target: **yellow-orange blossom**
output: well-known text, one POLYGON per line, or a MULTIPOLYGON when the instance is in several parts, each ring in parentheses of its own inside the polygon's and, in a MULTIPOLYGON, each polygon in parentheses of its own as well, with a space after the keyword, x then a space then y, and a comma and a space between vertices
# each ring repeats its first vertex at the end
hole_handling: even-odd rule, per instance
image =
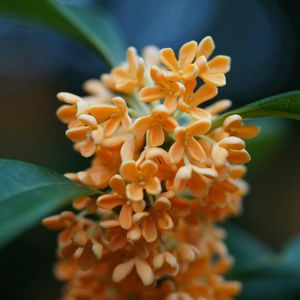
POLYGON ((44 219, 44 223, 49 229, 61 229, 58 239, 58 262, 55 267, 55 275, 61 280, 66 281, 63 298, 67 300, 127 299, 206 300, 231 300, 240 292, 240 282, 225 281, 223 276, 231 267, 233 260, 228 253, 224 241, 226 233, 215 223, 239 213, 242 198, 247 191, 247 184, 241 179, 247 170, 244 166, 250 159, 243 140, 252 138, 260 131, 254 125, 244 125, 239 115, 232 115, 226 118, 222 127, 211 129, 212 120, 231 105, 228 100, 221 100, 209 106, 203 107, 204 103, 216 96, 219 88, 226 83, 225 73, 230 70, 230 57, 220 55, 209 59, 215 47, 212 37, 206 37, 199 43, 192 41, 183 45, 177 56, 171 48, 159 50, 154 47, 146 48, 142 59, 133 47, 128 49, 127 61, 98 80, 89 80, 84 87, 92 96, 81 97, 68 93, 58 93, 58 99, 66 103, 57 112, 58 117, 69 126, 65 134, 75 143, 75 149, 86 157, 93 156, 91 167, 84 171, 66 174, 70 179, 104 191, 98 199, 87 197, 74 200, 73 206, 77 213, 69 211, 44 219))

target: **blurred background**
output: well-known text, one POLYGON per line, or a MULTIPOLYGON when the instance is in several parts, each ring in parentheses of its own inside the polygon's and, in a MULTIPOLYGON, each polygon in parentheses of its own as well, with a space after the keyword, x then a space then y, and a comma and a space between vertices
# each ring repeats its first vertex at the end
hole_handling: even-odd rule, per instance
MULTIPOLYGON (((183 0, 179 1, 165 0, 140 1, 136 0, 84 1, 68 1, 63 2, 84 5, 100 5, 115 18, 128 45, 136 46, 138 50, 149 44, 177 49, 185 42, 192 40, 198 41, 206 35, 212 35, 217 46, 216 53, 230 55, 232 59, 232 69, 227 78, 227 87, 221 88, 217 99, 230 98, 237 107, 261 98, 300 88, 299 70, 300 66, 300 1, 218 0, 183 0)), ((55 112, 59 105, 55 95, 60 91, 67 91, 83 95, 82 84, 86 79, 99 77, 101 73, 108 71, 97 55, 81 44, 39 26, 0 17, 0 141, 0 157, 22 160, 46 166, 61 173, 80 170, 89 165, 89 159, 82 158, 72 150, 72 145, 64 136, 65 127, 56 119, 55 112)), ((251 192, 244 202, 244 214, 235 220, 271 247, 277 250, 292 237, 300 233, 300 154, 299 122, 268 119, 261 121, 262 134, 248 146, 253 157, 247 178, 251 186, 251 192)), ((55 243, 56 233, 49 232, 40 226, 36 226, 0 251, 1 278, 0 283, 0 299, 29 299, 34 300, 59 298, 61 286, 53 277, 51 271, 55 258, 55 243)), ((296 293, 291 299, 300 299, 300 293, 296 293)))

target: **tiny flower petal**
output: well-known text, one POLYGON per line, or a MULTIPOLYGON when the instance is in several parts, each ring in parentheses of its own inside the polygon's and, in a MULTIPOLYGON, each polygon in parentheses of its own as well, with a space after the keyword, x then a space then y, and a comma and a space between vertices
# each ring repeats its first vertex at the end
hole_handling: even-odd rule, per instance
POLYGON ((147 286, 152 284, 154 280, 154 276, 153 272, 151 268, 147 262, 141 259, 137 259, 136 262, 136 270, 138 275, 142 281, 145 286, 147 286))
POLYGON ((115 282, 119 282, 125 279, 130 273, 135 265, 135 261, 133 259, 124 263, 117 265, 113 271, 112 280, 115 282))

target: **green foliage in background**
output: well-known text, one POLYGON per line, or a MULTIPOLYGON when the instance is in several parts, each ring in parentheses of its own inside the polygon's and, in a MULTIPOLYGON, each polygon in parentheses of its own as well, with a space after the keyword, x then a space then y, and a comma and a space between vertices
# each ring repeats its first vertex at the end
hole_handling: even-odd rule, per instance
POLYGON ((241 280, 245 280, 251 278, 267 277, 270 278, 280 278, 284 279, 291 278, 300 280, 300 259, 299 255, 300 251, 300 237, 293 240, 284 247, 281 253, 277 254, 270 248, 262 242, 257 239, 245 230, 232 223, 228 222, 222 226, 229 232, 226 243, 236 261, 236 265, 229 275, 231 279, 237 278, 241 280))
MULTIPOLYGON (((251 155, 251 161, 247 165, 247 172, 251 177, 258 168, 263 169, 269 166, 270 162, 272 162, 280 152, 284 146, 283 139, 288 139, 290 134, 290 123, 287 119, 267 118, 263 118, 255 120, 255 125, 258 125, 261 129, 260 134, 253 139, 246 141, 246 146, 247 150, 251 155), (272 151, 269 150, 272 149, 272 151)), ((254 121, 250 121, 252 123, 254 121)))
POLYGON ((292 240, 284 247, 280 253, 276 253, 270 248, 247 231, 229 221, 221 225, 227 230, 228 234, 226 241, 230 254, 235 258, 235 265, 231 272, 227 275, 228 279, 238 280, 243 282, 243 291, 237 300, 251 300, 255 299, 274 300, 286 300, 291 299, 296 300, 296 294, 299 295, 300 287, 299 288, 300 274, 300 236, 292 240))
MULTIPOLYGON (((98 191, 79 185, 52 171, 35 165, 13 160, 0 160, 0 246, 9 241, 60 207, 70 204, 73 199, 81 196, 97 194, 98 191)), ((106 13, 98 8, 75 7, 61 4, 56 0, 1 0, 0 5, 0 14, 43 25, 68 35, 84 43, 101 56, 109 66, 114 66, 121 61, 125 53, 125 48, 118 30, 113 21, 106 13)), ((236 259, 236 264, 229 277, 245 282, 245 290, 240 299, 266 299, 263 293, 268 289, 259 288, 264 279, 271 287, 275 286, 276 293, 272 299, 285 299, 282 293, 286 293, 291 285, 300 282, 300 237, 290 243, 280 254, 276 254, 270 249, 247 232, 231 223, 223 225, 228 231, 227 244, 231 253, 236 259), (281 277, 281 287, 275 283, 281 277)), ((240 114, 243 118, 280 117, 300 120, 300 91, 295 91, 267 98, 226 113, 215 119, 213 123, 214 128, 221 126, 225 118, 232 114, 240 114)), ((280 138, 280 126, 272 125, 267 132, 262 131, 262 135, 254 140, 250 145, 253 156, 262 155, 261 146, 268 138, 272 140, 280 138)), ((275 124, 273 120, 268 124, 275 124)))
POLYGON ((79 7, 68 5, 62 5, 56 0, 28 0, 24 1, 16 0, 0 0, 0 15, 9 16, 39 24, 51 28, 68 35, 84 43, 101 56, 106 63, 110 66, 116 65, 122 61, 125 53, 125 47, 123 41, 115 23, 109 15, 98 7, 93 8, 87 7, 79 7))

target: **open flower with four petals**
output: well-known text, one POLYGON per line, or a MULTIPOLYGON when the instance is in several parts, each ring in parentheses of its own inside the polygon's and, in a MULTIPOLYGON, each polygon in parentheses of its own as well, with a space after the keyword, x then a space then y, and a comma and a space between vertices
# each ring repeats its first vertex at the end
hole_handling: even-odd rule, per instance
POLYGON ((150 71, 151 77, 156 84, 153 86, 145 87, 140 91, 139 96, 141 101, 146 102, 152 102, 157 100, 164 99, 163 103, 168 109, 171 114, 176 110, 178 97, 184 93, 185 89, 184 85, 182 83, 175 81, 171 81, 167 79, 161 70, 157 66, 153 66, 150 71))
POLYGON ((117 207, 122 206, 119 215, 119 224, 123 229, 128 230, 132 225, 132 216, 134 212, 142 211, 145 207, 145 203, 143 200, 138 202, 132 202, 127 198, 126 193, 126 185, 123 179, 120 175, 116 175, 111 178, 110 182, 110 186, 113 192, 112 194, 107 194, 100 196, 97 200, 98 206, 103 209, 107 209, 111 210, 117 207))
POLYGON ((154 242, 162 232, 172 230, 174 223, 170 215, 171 203, 168 198, 162 196, 155 200, 151 211, 147 212, 138 212, 134 214, 133 219, 133 225, 130 229, 127 234, 128 239, 134 241, 138 240, 142 237, 149 243, 154 242))
POLYGON ((120 97, 116 97, 112 99, 112 103, 116 106, 102 105, 94 105, 89 108, 89 113, 97 119, 98 123, 104 123, 103 129, 105 137, 109 137, 113 135, 118 129, 122 129, 123 133, 129 130, 132 123, 131 118, 129 117, 126 103, 124 99, 120 97))
POLYGON ((210 100, 216 96, 218 92, 217 88, 213 85, 206 84, 200 87, 195 91, 194 91, 197 85, 197 81, 195 80, 184 81, 185 89, 185 93, 180 98, 178 102, 178 108, 185 113, 190 114, 192 118, 196 120, 200 120, 203 118, 210 118, 211 114, 205 109, 199 108, 198 106, 206 101, 210 100))
POLYGON ((131 94, 138 88, 142 86, 144 81, 144 76, 145 66, 143 60, 138 56, 134 47, 129 47, 127 53, 127 63, 123 66, 116 67, 112 70, 111 74, 103 74, 101 78, 104 83, 111 89, 115 91, 120 92, 127 94, 131 94))
POLYGON ((189 155, 193 158, 197 160, 204 161, 206 157, 206 153, 201 145, 195 137, 206 134, 209 130, 211 126, 211 121, 208 119, 203 119, 200 121, 195 122, 187 127, 177 127, 175 131, 175 142, 171 147, 169 151, 170 158, 171 162, 175 163, 179 163, 184 157, 184 155, 189 155))
POLYGON ((186 187, 188 187, 191 194, 197 197, 201 197, 206 196, 209 190, 210 183, 209 179, 216 178, 218 174, 214 169, 211 168, 199 167, 189 164, 179 168, 176 174, 174 181, 174 188, 177 193, 181 193, 184 192, 186 187))
POLYGON ((194 40, 184 44, 179 50, 178 59, 176 57, 174 51, 170 48, 165 48, 160 51, 160 58, 162 63, 167 67, 169 71, 163 71, 163 75, 169 80, 173 81, 177 81, 181 79, 186 80, 190 80, 196 78, 198 74, 198 69, 197 65, 192 62, 194 62, 197 50, 197 44, 194 40))
POLYGON ((219 55, 210 60, 209 59, 211 55, 215 48, 215 44, 210 36, 206 37, 199 43, 196 56, 197 58, 195 63, 198 67, 199 71, 199 77, 205 82, 217 86, 224 86, 226 83, 226 79, 225 75, 230 69, 230 65, 231 61, 229 56, 219 55))
POLYGON ((128 161, 122 164, 120 171, 121 174, 124 179, 129 182, 126 187, 126 194, 129 199, 133 201, 141 201, 143 198, 143 192, 144 190, 151 195, 155 195, 161 193, 161 184, 157 176, 158 168, 154 162, 150 160, 146 160, 139 164, 135 161, 128 161))
POLYGON ((134 131, 136 135, 140 137, 145 135, 146 132, 148 132, 148 138, 149 146, 154 147, 160 146, 164 143, 165 137, 164 130, 168 132, 173 132, 178 125, 177 121, 173 117, 169 115, 167 107, 163 105, 159 105, 152 110, 151 114, 137 119, 134 124, 134 131))

